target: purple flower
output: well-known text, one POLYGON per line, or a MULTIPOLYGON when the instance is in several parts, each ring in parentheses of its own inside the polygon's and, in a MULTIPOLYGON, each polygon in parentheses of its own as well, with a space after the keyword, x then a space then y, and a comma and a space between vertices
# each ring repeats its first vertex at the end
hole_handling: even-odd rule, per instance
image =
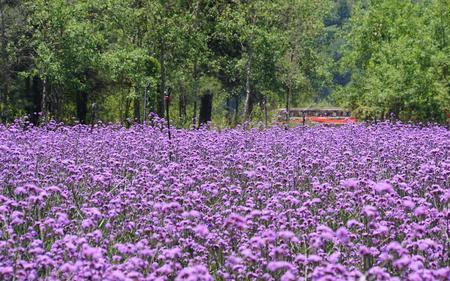
POLYGON ((428 209, 424 206, 420 206, 418 207, 414 210, 414 214, 417 216, 423 216, 427 214, 428 213, 428 209))
POLYGON ((269 262, 267 266, 267 269, 272 272, 280 270, 285 270, 293 268, 295 268, 291 263, 284 261, 271 261, 273 262, 269 262))
POLYGON ((350 238, 350 232, 344 227, 339 227, 336 231, 336 238, 343 244, 347 244, 349 242, 350 238))
POLYGON ((404 255, 399 259, 395 261, 394 262, 393 264, 395 268, 401 269, 409 265, 411 261, 411 260, 410 256, 406 255, 404 255))
POLYGON ((348 188, 353 190, 354 189, 358 186, 359 182, 357 179, 351 178, 349 179, 348 179, 341 181, 341 185, 348 188))
POLYGON ((386 123, 368 126, 359 124, 337 127, 320 126, 284 129, 274 127, 263 130, 238 128, 219 131, 206 129, 194 130, 172 129, 172 139, 168 141, 165 120, 154 117, 151 126, 138 125, 127 128, 112 124, 102 124, 93 128, 84 125, 68 126, 57 124, 42 128, 32 127, 25 130, 14 123, 0 128, 0 279, 35 280, 190 280, 297 280, 305 277, 312 280, 449 280, 449 253, 445 227, 450 219, 448 181, 450 166, 446 153, 450 148, 450 134, 447 128, 432 125, 422 126, 386 123))
POLYGON ((208 227, 206 225, 200 224, 202 225, 198 225, 194 228, 194 232, 200 237, 206 238, 206 237, 209 233, 208 227))
POLYGON ((287 271, 281 276, 280 281, 293 281, 297 280, 297 278, 291 271, 287 271))
POLYGON ((377 208, 373 206, 367 205, 365 206, 364 206, 361 212, 361 214, 366 216, 370 218, 374 217, 376 216, 378 212, 377 213, 377 208))
POLYGON ((319 225, 321 226, 318 226, 316 231, 320 234, 319 235, 322 239, 330 241, 333 240, 335 234, 334 233, 332 229, 327 226, 323 225, 319 225))
POLYGON ((310 255, 307 259, 308 263, 318 263, 322 261, 322 258, 320 256, 316 255, 310 255))
POLYGON ((114 272, 113 270, 108 278, 108 280, 113 281, 130 281, 133 279, 128 278, 124 273, 118 270, 115 270, 114 272))
POLYGON ((295 235, 292 231, 280 231, 279 233, 278 231, 278 236, 282 239, 286 241, 289 241, 295 243, 299 242, 298 238, 295 235))
POLYGON ((246 228, 246 222, 244 218, 238 214, 234 213, 233 213, 229 215, 225 222, 225 227, 231 226, 230 227, 242 230, 246 228))
POLYGON ((415 207, 415 203, 413 201, 405 199, 406 200, 403 200, 402 204, 405 208, 410 210, 414 208, 415 207))
POLYGON ((394 191, 394 190, 391 184, 384 182, 380 182, 375 184, 374 188, 377 193, 393 193, 394 191))
POLYGON ((0 266, 0 276, 8 276, 12 275, 13 271, 13 267, 9 266, 0 266))
POLYGON ((85 230, 86 230, 95 226, 95 223, 90 219, 84 219, 81 223, 81 227, 85 230))
POLYGON ((175 281, 212 281, 213 279, 211 275, 209 274, 208 270, 205 266, 201 265, 197 265, 195 266, 187 267, 181 270, 178 274, 175 279, 175 281))

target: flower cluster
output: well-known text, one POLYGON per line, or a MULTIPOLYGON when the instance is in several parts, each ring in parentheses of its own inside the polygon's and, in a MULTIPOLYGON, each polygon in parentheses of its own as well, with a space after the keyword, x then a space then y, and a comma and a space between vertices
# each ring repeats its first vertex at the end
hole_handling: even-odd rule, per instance
POLYGON ((317 126, 309 128, 231 129, 222 131, 206 130, 172 130, 172 139, 168 140, 165 126, 135 126, 129 129, 112 125, 92 127, 79 125, 72 127, 55 124, 42 128, 13 125, 0 127, 0 280, 284 280, 450 280, 450 131, 440 126, 419 127, 414 125, 382 123, 374 126, 355 124, 338 127, 317 126))

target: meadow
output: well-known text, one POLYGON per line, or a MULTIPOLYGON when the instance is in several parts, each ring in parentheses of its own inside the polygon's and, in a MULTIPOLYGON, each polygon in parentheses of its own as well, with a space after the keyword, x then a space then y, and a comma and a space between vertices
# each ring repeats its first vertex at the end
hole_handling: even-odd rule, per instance
POLYGON ((450 131, 442 126, 382 123, 375 125, 355 124, 333 127, 326 126, 258 129, 194 130, 172 129, 172 138, 168 140, 166 127, 160 122, 154 126, 137 125, 128 129, 115 125, 69 126, 54 123, 39 128, 17 123, 8 126, 0 125, 0 280, 13 280, 241 280, 450 280, 450 131))

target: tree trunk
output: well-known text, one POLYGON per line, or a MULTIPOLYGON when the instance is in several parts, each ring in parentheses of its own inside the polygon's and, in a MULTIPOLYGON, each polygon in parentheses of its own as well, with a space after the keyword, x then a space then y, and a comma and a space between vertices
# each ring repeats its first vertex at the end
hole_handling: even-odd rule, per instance
MULTIPOLYGON (((151 112, 156 113, 157 103, 158 105, 159 88, 155 91, 152 91, 150 94, 150 99, 151 99, 149 112, 146 114, 149 114, 151 112)), ((149 94, 148 92, 147 94, 149 94)))
POLYGON ((8 118, 8 102, 9 90, 8 85, 9 84, 5 83, 2 98, 2 106, 0 122, 1 121, 5 123, 6 123, 8 118))
POLYGON ((131 99, 127 97, 125 101, 125 105, 124 120, 127 128, 129 128, 131 124, 129 118, 129 114, 131 102, 131 99))
POLYGON ((119 89, 120 89, 120 93, 119 106, 119 121, 122 125, 123 124, 124 118, 124 110, 123 112, 124 104, 124 96, 122 84, 119 89))
POLYGON ((26 82, 26 88, 31 100, 30 106, 27 106, 26 109, 27 112, 30 116, 30 120, 36 127, 39 123, 39 116, 36 115, 36 113, 41 111, 41 104, 42 100, 41 95, 41 80, 36 76, 32 78, 28 78, 26 82))
POLYGON ((199 71, 197 61, 196 59, 194 62, 194 71, 193 76, 194 80, 193 95, 194 102, 193 117, 192 121, 194 129, 197 125, 197 102, 199 87, 199 71))
POLYGON ((4 67, 2 71, 5 78, 4 80, 3 91, 1 101, 2 105, 0 115, 0 120, 6 123, 7 119, 8 111, 9 81, 9 60, 7 52, 7 39, 5 30, 4 11, 3 7, 0 11, 1 21, 1 31, 2 29, 1 37, 2 35, 1 42, 2 42, 1 47, 2 47, 1 54, 4 67))
POLYGON ((197 101, 195 97, 194 98, 193 110, 192 127, 195 128, 197 127, 197 101))
POLYGON ((248 121, 250 117, 251 111, 251 105, 252 101, 251 92, 250 78, 251 72, 251 62, 252 56, 251 51, 249 51, 248 60, 248 62, 246 68, 246 94, 244 108, 244 121, 248 121))
POLYGON ((226 115, 227 125, 231 125, 232 115, 231 101, 229 96, 227 96, 226 101, 226 115))
POLYGON ((139 123, 140 123, 140 105, 139 98, 140 97, 136 96, 134 98, 134 103, 133 107, 134 111, 134 122, 139 123))
POLYGON ((94 102, 91 107, 91 132, 93 129, 96 121, 97 115, 97 104, 94 102))
POLYGON ((45 77, 43 80, 42 96, 41 107, 41 118, 43 126, 45 123, 46 125, 47 117, 47 80, 45 77))
MULTIPOLYGON (((288 85, 285 99, 286 107, 286 122, 289 122, 290 116, 290 100, 292 95, 293 81, 293 77, 292 70, 289 70, 288 77, 288 85)), ((291 50, 290 52, 289 59, 289 63, 292 67, 294 64, 294 50, 291 50)))
POLYGON ((80 123, 82 124, 86 124, 87 119, 88 105, 88 94, 85 92, 78 92, 76 98, 76 103, 77 117, 80 123))
POLYGON ((55 109, 53 92, 54 92, 53 88, 51 83, 48 83, 47 86, 47 122, 50 120, 54 119, 54 113, 56 109, 55 109))
POLYGON ((161 39, 160 43, 161 49, 160 59, 159 59, 161 75, 159 86, 159 91, 157 99, 157 105, 156 103, 157 108, 157 112, 158 116, 162 118, 163 117, 165 112, 164 103, 164 98, 166 87, 166 76, 165 55, 165 44, 164 40, 161 39))
POLYGON ((286 92, 285 102, 286 104, 286 122, 289 122, 290 116, 290 98, 292 94, 292 84, 293 83, 289 82, 288 88, 286 92))
POLYGON ((265 126, 267 129, 268 125, 268 118, 267 105, 267 101, 265 97, 264 96, 263 104, 264 116, 264 120, 265 126))
POLYGON ((186 116, 186 90, 185 85, 181 82, 179 86, 180 93, 179 96, 179 117, 184 123, 186 116))
MULTIPOLYGON (((253 58, 253 46, 252 46, 254 39, 255 34, 252 32, 250 39, 248 43, 247 50, 248 59, 246 67, 246 95, 244 107, 244 121, 249 121, 252 109, 253 104, 253 100, 251 86, 251 78, 253 58)), ((251 9, 252 23, 251 23, 253 27, 256 23, 256 18, 255 9, 253 8, 251 9)))
POLYGON ((199 125, 205 124, 210 121, 211 121, 212 105, 212 101, 213 97, 211 93, 208 90, 201 98, 200 110, 199 119, 199 125))
POLYGON ((239 119, 239 97, 236 96, 235 99, 236 102, 235 103, 234 121, 235 126, 237 123, 238 125, 239 119))
MULTIPOLYGON (((54 101, 53 102, 55 110, 54 111, 54 118, 57 120, 61 120, 63 119, 62 114, 63 110, 62 109, 61 98, 57 90, 53 87, 52 90, 52 96, 54 101)), ((52 110, 53 109, 49 110, 52 111, 52 110)))

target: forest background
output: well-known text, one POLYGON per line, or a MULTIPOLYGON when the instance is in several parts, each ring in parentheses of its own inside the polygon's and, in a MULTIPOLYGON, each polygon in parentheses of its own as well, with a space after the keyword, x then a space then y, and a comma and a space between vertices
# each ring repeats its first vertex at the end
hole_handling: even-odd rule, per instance
POLYGON ((165 117, 165 95, 171 94, 170 118, 177 127, 188 127, 209 121, 218 126, 234 126, 245 121, 258 122, 267 118, 271 120, 280 108, 319 106, 340 106, 352 110, 352 114, 361 119, 383 120, 391 115, 403 120, 418 121, 446 122, 450 112, 449 68, 450 60, 450 0, 219 0, 0 0, 0 118, 2 122, 11 122, 16 118, 27 116, 36 124, 53 119, 67 123, 118 122, 129 125, 141 121, 150 111, 165 117))

